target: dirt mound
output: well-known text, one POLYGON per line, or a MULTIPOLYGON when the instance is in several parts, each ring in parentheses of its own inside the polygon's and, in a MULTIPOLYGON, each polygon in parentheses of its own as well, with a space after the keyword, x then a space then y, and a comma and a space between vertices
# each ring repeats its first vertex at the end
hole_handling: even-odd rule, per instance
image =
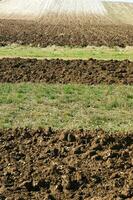
POLYGON ((98 200, 133 199, 133 133, 107 133, 102 130, 90 131, 53 131, 50 127, 47 131, 42 129, 33 130, 27 129, 5 130, 0 130, 0 144, 1 162, 0 169, 1 173, 0 194, 0 199, 21 200, 34 199, 45 200, 43 199, 52 200, 59 200, 63 199, 68 200, 72 199, 77 200, 98 200))
POLYGON ((84 60, 58 60, 60 59, 50 60, 25 59, 19 58, 4 58, 0 60, 0 82, 13 82, 11 83, 20 82, 35 82, 58 83, 73 83, 96 84, 102 83, 111 84, 115 83, 119 84, 133 84, 133 63, 127 60, 123 61, 106 61, 91 59, 86 61, 84 60))
POLYGON ((64 45, 75 46, 85 46, 89 45, 100 46, 104 45, 107 46, 118 46, 122 47, 129 46, 133 46, 133 25, 115 25, 111 24, 109 25, 90 23, 86 19, 82 19, 79 21, 74 20, 76 19, 67 20, 67 23, 63 20, 58 20, 60 21, 55 22, 53 16, 53 20, 50 22, 46 20, 42 20, 46 23, 39 23, 34 21, 30 21, 0 20, 0 44, 1 46, 13 43, 18 43, 18 44, 38 46, 45 47, 51 45, 66 46, 64 45))

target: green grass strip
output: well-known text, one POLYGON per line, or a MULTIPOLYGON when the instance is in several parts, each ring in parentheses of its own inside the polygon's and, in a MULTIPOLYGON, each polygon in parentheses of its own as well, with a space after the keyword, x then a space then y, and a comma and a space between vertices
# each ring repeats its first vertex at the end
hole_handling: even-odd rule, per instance
POLYGON ((114 85, 110 86, 104 85, 95 86, 79 85, 67 84, 69 85, 64 85, 54 84, 56 85, 42 84, 25 83, 17 84, 9 84, 5 83, 0 85, 0 128, 14 128, 19 126, 23 127, 27 126, 33 128, 44 127, 46 128, 50 126, 56 129, 77 129, 81 128, 88 129, 102 128, 106 130, 117 131, 126 131, 133 130, 133 86, 123 86, 125 85, 118 86, 114 85))
POLYGON ((127 47, 124 49, 117 47, 112 48, 104 47, 94 47, 78 48, 62 47, 58 47, 54 46, 45 48, 36 47, 24 46, 15 45, 11 45, 11 46, 0 47, 0 58, 5 57, 21 57, 28 58, 26 57, 33 58, 37 58, 44 59, 42 58, 54 59, 58 58, 63 59, 87 59, 92 58, 106 60, 114 59, 115 60, 125 60, 123 59, 133 60, 133 47, 127 47))

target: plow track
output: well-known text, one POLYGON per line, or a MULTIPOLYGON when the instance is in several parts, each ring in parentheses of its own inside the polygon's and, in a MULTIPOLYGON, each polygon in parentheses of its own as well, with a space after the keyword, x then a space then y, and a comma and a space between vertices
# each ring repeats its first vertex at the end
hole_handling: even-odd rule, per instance
POLYGON ((61 60, 57 59, 49 60, 46 59, 42 60, 33 59, 11 58, 4 58, 0 60, 0 82, 9 82, 13 83, 24 82, 35 82, 58 83, 73 83, 94 84, 98 84, 102 83, 111 84, 133 84, 133 63, 127 60, 123 61, 117 61, 109 60, 111 61, 106 61, 91 59, 86 61, 84 60, 61 60))
POLYGON ((10 200, 31 199, 61 200, 63 199, 68 200, 72 199, 83 200, 98 200, 133 199, 133 193, 133 133, 107 133, 102 130, 90 131, 52 131, 50 127, 48 130, 39 129, 37 130, 25 129, 19 129, 13 130, 0 130, 0 149, 2 155, 0 168, 1 172, 1 183, 0 198, 3 199, 9 198, 10 200))
POLYGON ((84 18, 78 21, 74 20, 73 18, 69 19, 66 18, 67 21, 57 19, 57 21, 51 20, 50 22, 46 20, 41 20, 45 23, 40 23, 35 21, 9 20, 0 20, 0 45, 2 46, 10 44, 15 43, 26 45, 38 46, 45 47, 51 45, 55 45, 62 46, 66 45, 73 46, 85 46, 89 45, 100 46, 104 45, 107 46, 118 46, 122 47, 129 46, 133 46, 133 25, 114 25, 109 22, 109 25, 100 23, 98 24, 92 21, 91 23, 84 19, 84 18))

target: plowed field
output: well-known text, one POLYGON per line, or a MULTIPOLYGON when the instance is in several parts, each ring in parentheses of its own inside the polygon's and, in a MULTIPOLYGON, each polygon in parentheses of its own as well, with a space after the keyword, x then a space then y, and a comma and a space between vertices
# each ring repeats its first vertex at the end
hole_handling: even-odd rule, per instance
POLYGON ((39 199, 60 200, 64 199, 68 200, 72 199, 76 200, 98 200, 133 199, 133 133, 106 133, 102 130, 90 131, 52 131, 50 127, 48 131, 41 129, 33 130, 27 129, 5 130, 0 130, 0 147, 2 156, 0 162, 1 162, 0 169, 1 173, 0 178, 1 179, 0 186, 0 199, 21 200, 39 199))
POLYGON ((108 25, 91 23, 86 20, 85 21, 81 20, 76 22, 76 21, 72 19, 65 22, 62 20, 56 22, 52 21, 51 23, 44 20, 42 20, 46 23, 41 23, 33 21, 5 20, 0 20, 0 44, 1 46, 13 43, 17 43, 21 44, 45 47, 49 45, 55 45, 62 46, 66 45, 73 46, 85 46, 89 45, 100 46, 104 45, 107 46, 118 46, 122 47, 129 46, 133 46, 133 25, 123 25, 125 24, 118 25, 114 25, 110 23, 108 25))
POLYGON ((104 83, 111 84, 115 83, 116 84, 133 84, 133 63, 127 60, 123 61, 117 61, 109 60, 111 61, 106 61, 91 59, 86 61, 84 60, 58 60, 60 59, 53 60, 49 60, 45 59, 45 60, 30 59, 14 58, 15 59, 8 58, 0 59, 0 82, 13 82, 11 83, 20 82, 36 82, 59 83, 76 83, 95 84, 104 83))

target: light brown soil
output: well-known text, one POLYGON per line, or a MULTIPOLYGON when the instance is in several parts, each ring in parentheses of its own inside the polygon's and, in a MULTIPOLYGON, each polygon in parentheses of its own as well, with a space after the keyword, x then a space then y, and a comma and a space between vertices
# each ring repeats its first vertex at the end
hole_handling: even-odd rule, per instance
POLYGON ((52 60, 46 60, 48 59, 42 60, 33 59, 11 58, 4 58, 0 60, 0 82, 13 82, 11 83, 19 82, 35 82, 58 83, 73 83, 96 84, 104 83, 109 84, 133 84, 133 63, 127 60, 123 61, 112 61, 114 60, 106 61, 92 59, 88 60, 58 60, 60 59, 52 60))
POLYGON ((68 200, 72 199, 77 200, 114 200, 133 199, 133 133, 107 133, 102 130, 90 131, 54 131, 50 128, 47 130, 40 129, 36 130, 31 130, 27 128, 23 129, 19 129, 13 130, 0 130, 0 152, 1 156, 0 161, 0 199, 2 200, 6 199, 11 200, 28 200, 33 199, 46 200, 61 200, 63 199, 68 200))

